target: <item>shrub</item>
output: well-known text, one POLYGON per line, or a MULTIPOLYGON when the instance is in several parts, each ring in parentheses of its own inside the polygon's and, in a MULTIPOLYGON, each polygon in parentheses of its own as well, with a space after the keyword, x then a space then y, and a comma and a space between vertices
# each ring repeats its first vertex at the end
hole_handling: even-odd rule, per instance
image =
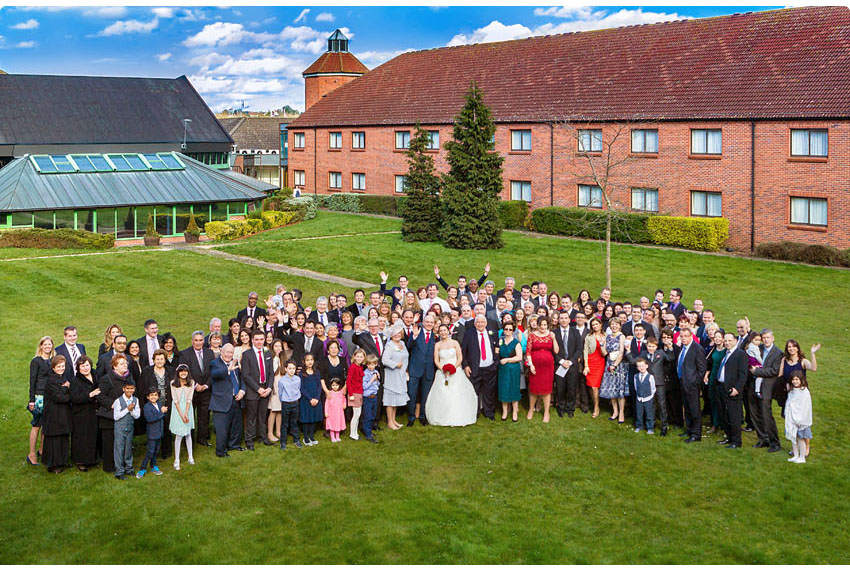
POLYGON ((356 213, 360 213, 360 194, 346 193, 336 193, 323 197, 325 207, 329 210, 356 213))
POLYGON ((281 211, 301 211, 302 213, 301 220, 307 220, 315 218, 317 209, 317 205, 313 196, 303 196, 299 198, 291 198, 281 203, 280 208, 281 211))
POLYGON ((265 229, 270 229, 288 224, 294 220, 297 215, 297 211, 264 211, 260 214, 265 229))
POLYGON ((156 230, 153 214, 148 214, 148 220, 145 233, 145 237, 157 238, 161 237, 159 233, 156 230))
POLYGON ((771 243, 763 243, 756 246, 754 255, 771 259, 799 262, 817 265, 850 267, 850 249, 843 252, 833 247, 823 245, 809 244, 786 241, 771 243))
POLYGON ((192 214, 189 219, 189 221, 185 229, 185 233, 196 236, 200 236, 201 230, 196 222, 195 216, 192 214))
POLYGON ((55 230, 35 229, 12 229, 0 231, 0 247, 43 248, 109 249, 115 245, 115 234, 102 234, 81 230, 59 229, 55 230))
MULTIPOLYGON (((606 215, 604 211, 594 211, 580 208, 546 207, 533 210, 530 217, 531 223, 530 227, 539 232, 549 234, 604 239, 606 234, 606 215)), ((612 230, 611 237, 612 241, 631 243, 646 243, 651 242, 647 226, 648 215, 617 212, 612 222, 612 230)))
POLYGON ((728 220, 724 220, 718 224, 715 218, 676 217, 668 216, 650 216, 648 224, 649 232, 653 243, 661 245, 667 245, 705 251, 715 251, 722 248, 728 236, 728 220))
POLYGON ((396 197, 387 195, 380 195, 360 194, 360 213, 366 213, 388 215, 394 216, 398 214, 396 197))
POLYGON ((408 196, 397 196, 396 200, 397 205, 396 210, 397 213, 400 217, 403 213, 405 208, 408 203, 408 196))
POLYGON ((527 202, 523 200, 513 200, 509 201, 502 201, 499 205, 499 216, 505 229, 521 229, 525 228, 527 219, 529 214, 529 207, 527 202))

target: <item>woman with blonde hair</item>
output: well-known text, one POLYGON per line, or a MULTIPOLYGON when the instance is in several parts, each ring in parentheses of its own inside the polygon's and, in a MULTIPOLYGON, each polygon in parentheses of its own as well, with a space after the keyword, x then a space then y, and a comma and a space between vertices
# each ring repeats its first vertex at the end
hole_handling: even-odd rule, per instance
POLYGON ((42 426, 44 395, 48 379, 52 370, 51 360, 55 355, 54 344, 51 336, 43 336, 38 343, 35 356, 30 362, 30 380, 28 410, 32 413, 31 427, 29 435, 29 453, 25 461, 30 465, 35 466, 39 465, 38 459, 41 455, 42 449, 36 450, 38 439, 42 426))
POLYGON ((104 331, 104 342, 99 345, 98 357, 108 352, 112 349, 113 341, 116 336, 122 334, 122 330, 118 324, 112 324, 104 331))

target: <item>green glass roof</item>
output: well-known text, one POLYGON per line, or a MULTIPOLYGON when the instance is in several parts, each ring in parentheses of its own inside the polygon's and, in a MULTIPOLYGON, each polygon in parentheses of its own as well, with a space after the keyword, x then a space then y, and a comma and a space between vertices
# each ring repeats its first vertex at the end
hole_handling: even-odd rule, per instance
POLYGON ((186 166, 172 153, 158 153, 156 154, 84 154, 62 155, 35 155, 30 158, 39 174, 78 173, 89 173, 123 171, 151 171, 182 170, 186 166))

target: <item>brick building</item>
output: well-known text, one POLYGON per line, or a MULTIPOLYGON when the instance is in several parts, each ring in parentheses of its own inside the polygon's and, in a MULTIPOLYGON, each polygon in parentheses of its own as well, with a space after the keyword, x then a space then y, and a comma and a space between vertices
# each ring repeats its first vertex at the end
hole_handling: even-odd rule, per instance
POLYGON ((448 170, 444 145, 472 80, 481 88, 497 124, 494 149, 503 156, 504 198, 525 199, 535 208, 549 205, 603 208, 600 193, 589 176, 591 168, 610 163, 610 194, 617 208, 683 216, 722 216, 730 219, 730 246, 746 250, 759 243, 784 239, 850 248, 850 11, 847 7, 813 7, 769 11, 405 53, 320 97, 308 98, 308 110, 289 125, 289 179, 306 193, 358 192, 384 194, 401 193, 407 166, 404 152, 415 122, 431 131, 437 169, 448 170))

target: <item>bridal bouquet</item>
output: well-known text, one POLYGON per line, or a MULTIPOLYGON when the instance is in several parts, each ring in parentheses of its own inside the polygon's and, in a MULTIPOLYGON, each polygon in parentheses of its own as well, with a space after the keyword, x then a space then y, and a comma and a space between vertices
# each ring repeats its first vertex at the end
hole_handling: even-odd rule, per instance
POLYGON ((445 381, 445 385, 448 386, 448 377, 456 373, 456 367, 451 363, 446 363, 442 368, 443 373, 446 375, 445 381))

